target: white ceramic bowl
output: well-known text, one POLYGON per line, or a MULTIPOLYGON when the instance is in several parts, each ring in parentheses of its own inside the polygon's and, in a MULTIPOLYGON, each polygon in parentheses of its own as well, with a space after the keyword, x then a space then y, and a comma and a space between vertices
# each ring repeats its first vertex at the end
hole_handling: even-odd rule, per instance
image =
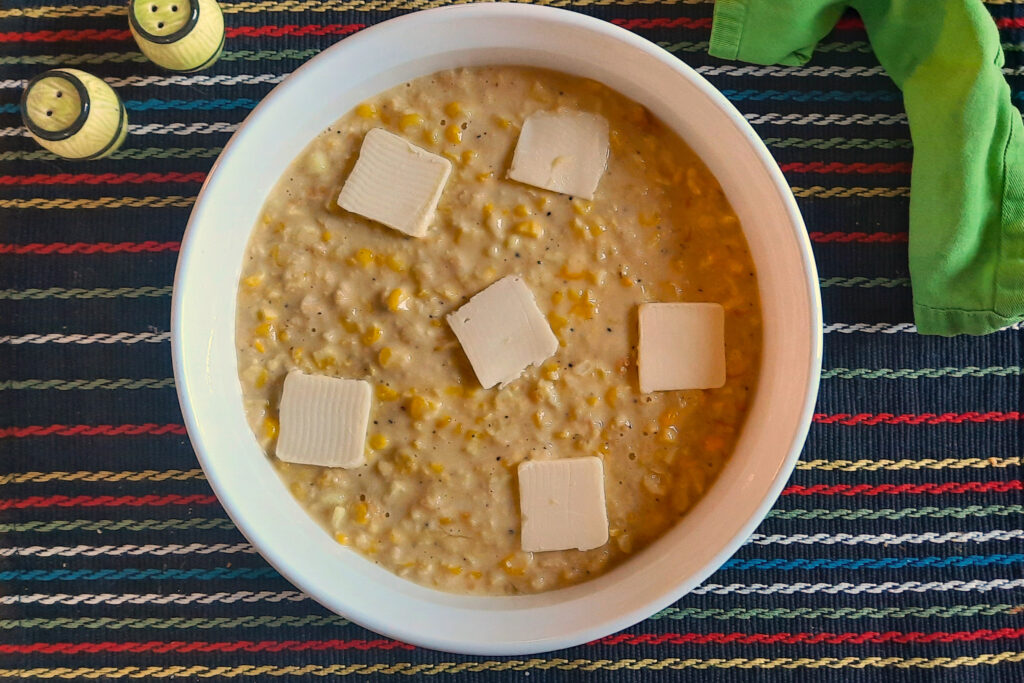
POLYGON ((179 398, 190 438, 213 489, 238 528, 279 572, 321 604, 378 633, 426 647, 472 654, 525 654, 576 645, 628 627, 670 604, 700 583, 738 549, 772 505, 794 465, 809 426, 820 370, 821 323, 816 271, 800 214, 777 164, 743 118, 722 95, 686 65, 653 44, 611 24, 568 11, 525 5, 463 5, 415 13, 377 25, 322 52, 274 89, 252 113, 227 145, 202 189, 186 231, 175 277, 172 316, 173 360, 179 398), (609 574, 570 588, 531 596, 477 597, 441 593, 399 578, 335 542, 294 501, 259 448, 244 418, 234 343, 236 292, 244 249, 264 199, 290 161, 320 131, 359 102, 404 81, 451 67, 494 64, 534 65, 596 79, 643 104, 687 141, 717 177, 742 223, 758 272, 764 319, 763 361, 759 386, 735 453, 705 498, 667 535, 609 574))

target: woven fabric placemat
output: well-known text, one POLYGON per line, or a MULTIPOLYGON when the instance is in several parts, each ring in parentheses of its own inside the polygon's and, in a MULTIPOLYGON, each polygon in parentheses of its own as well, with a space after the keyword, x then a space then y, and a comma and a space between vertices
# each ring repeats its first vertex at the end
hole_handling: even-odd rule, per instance
MULTIPOLYGON (((851 15, 822 42, 810 67, 759 67, 707 57, 712 5, 702 1, 552 2, 617 23, 659 44, 704 73, 747 116, 783 167, 804 213, 820 269, 826 327, 824 375, 811 436, 792 479, 758 532, 719 572, 683 600, 623 633, 567 651, 517 658, 454 656, 387 640, 324 610, 278 576, 243 540, 214 498, 185 435, 174 391, 169 350, 169 305, 178 245, 199 185, 232 131, 274 84, 322 49, 364 27, 412 10, 446 3, 435 0, 281 0, 226 2, 227 50, 215 67, 196 75, 168 75, 141 57, 128 34, 124 3, 54 4, 13 0, 0 9, 0 678, 203 677, 220 678, 427 675, 446 680, 615 681, 733 680, 745 669, 781 679, 907 680, 940 668, 947 679, 1012 681, 1024 679, 1024 504, 1021 477, 1023 332, 1011 329, 983 338, 923 338, 913 330, 906 250, 911 143, 900 94, 877 64, 860 23, 851 15), (36 147, 21 128, 16 105, 26 78, 53 66, 76 66, 103 77, 117 87, 129 110, 132 134, 113 158, 89 163, 64 163, 36 147)), ((1011 85, 1021 88, 1024 13, 1018 4, 993 0, 987 6, 1000 27, 1011 85)))

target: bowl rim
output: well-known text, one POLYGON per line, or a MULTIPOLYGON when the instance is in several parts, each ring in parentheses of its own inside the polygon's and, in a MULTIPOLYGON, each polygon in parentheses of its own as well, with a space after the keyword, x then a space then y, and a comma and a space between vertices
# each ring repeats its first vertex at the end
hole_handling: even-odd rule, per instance
POLYGON ((390 31, 443 15, 450 21, 465 18, 482 18, 498 21, 503 17, 534 18, 592 32, 619 41, 679 73, 706 96, 740 132, 768 177, 783 206, 795 239, 803 269, 801 282, 809 303, 808 374, 799 413, 786 454, 755 511, 741 524, 738 532, 704 565, 659 594, 659 598, 623 611, 615 618, 588 625, 559 637, 501 643, 468 641, 447 637, 440 629, 430 633, 409 630, 405 625, 382 621, 373 613, 342 613, 335 597, 312 589, 303 581, 301 569, 293 565, 285 550, 260 543, 260 532, 233 508, 230 497, 216 477, 207 478, 230 520, 273 568, 319 604, 375 632, 423 647, 472 655, 523 655, 579 645, 638 623, 681 598, 714 572, 741 547, 773 506, 795 466, 810 427, 818 392, 823 342, 822 315, 818 278, 810 240, 793 194, 773 156, 745 118, 726 97, 690 66, 650 41, 610 22, 566 9, 509 2, 452 5, 417 11, 381 22, 333 44, 295 70, 262 99, 231 136, 200 189, 183 235, 174 280, 171 314, 172 359, 177 395, 190 442, 205 472, 209 457, 198 417, 189 398, 186 377, 186 350, 182 340, 186 318, 181 293, 188 275, 188 265, 197 240, 199 210, 207 199, 206 191, 223 161, 233 154, 248 123, 279 98, 285 86, 312 65, 335 51, 352 51, 390 31))

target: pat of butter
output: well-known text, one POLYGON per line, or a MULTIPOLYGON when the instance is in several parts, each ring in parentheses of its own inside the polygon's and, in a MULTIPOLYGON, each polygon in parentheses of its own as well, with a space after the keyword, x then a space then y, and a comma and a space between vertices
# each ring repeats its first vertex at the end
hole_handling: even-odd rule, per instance
POLYGON ((478 293, 459 309, 447 316, 448 323, 458 339, 483 387, 488 388, 500 383, 502 387, 516 379, 529 365, 538 365, 554 354, 558 347, 558 342, 543 314, 538 308, 532 292, 519 276, 507 276, 478 293))
POLYGON ((606 168, 609 154, 609 126, 606 119, 596 114, 581 112, 538 112, 528 117, 524 123, 517 143, 508 177, 517 181, 559 193, 591 199, 606 168))
POLYGON ((374 128, 365 135, 356 164, 346 181, 337 201, 340 207, 414 237, 423 237, 434 217, 437 205, 452 168, 450 161, 413 145, 404 139, 381 128, 374 128))
POLYGON ((639 306, 639 343, 638 362, 640 391, 646 393, 652 391, 721 388, 726 382, 726 368, 724 334, 724 308, 717 303, 646 303, 639 306))
POLYGON ((293 369, 285 378, 279 413, 280 430, 276 448, 276 456, 285 462, 331 467, 354 468, 365 464, 365 444, 371 398, 371 385, 364 381, 309 375, 293 369))
POLYGON ((520 464, 518 469, 522 523, 521 536, 523 550, 533 552, 572 549, 587 550, 604 545, 608 539, 608 524, 605 498, 603 464, 598 457, 581 457, 546 461, 527 461, 520 464))

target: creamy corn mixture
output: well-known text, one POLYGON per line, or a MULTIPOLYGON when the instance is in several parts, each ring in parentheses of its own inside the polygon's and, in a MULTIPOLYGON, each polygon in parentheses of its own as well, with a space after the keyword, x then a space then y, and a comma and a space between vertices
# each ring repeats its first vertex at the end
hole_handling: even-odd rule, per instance
POLYGON ((446 591, 483 594, 531 593, 573 584, 601 574, 658 538, 701 498, 728 458, 754 390, 760 355, 761 323, 755 271, 739 224, 715 179, 689 148, 641 106, 596 82, 531 68, 497 67, 450 70, 408 82, 363 103, 316 137, 293 163, 270 194, 248 245, 238 295, 237 339, 239 370, 250 425, 290 491, 336 540, 403 577, 446 591), (454 167, 427 237, 413 239, 337 208, 335 199, 356 158, 365 132, 381 126, 453 161, 454 167), (293 465, 274 458, 278 406, 285 374, 293 370, 371 381, 376 394, 367 439, 368 465, 350 470, 293 465), (444 317, 486 286, 511 273, 523 276, 561 343, 556 355, 503 389, 483 390, 444 317), (604 461, 610 541, 590 551, 522 552, 516 467, 525 459, 551 459, 593 454, 604 461), (637 305, 655 301, 720 302, 725 308, 728 381, 722 389, 640 394, 636 373, 637 305), (530 113, 562 109, 599 113, 610 122, 611 156, 593 201, 560 195, 504 179, 521 125, 530 113))

